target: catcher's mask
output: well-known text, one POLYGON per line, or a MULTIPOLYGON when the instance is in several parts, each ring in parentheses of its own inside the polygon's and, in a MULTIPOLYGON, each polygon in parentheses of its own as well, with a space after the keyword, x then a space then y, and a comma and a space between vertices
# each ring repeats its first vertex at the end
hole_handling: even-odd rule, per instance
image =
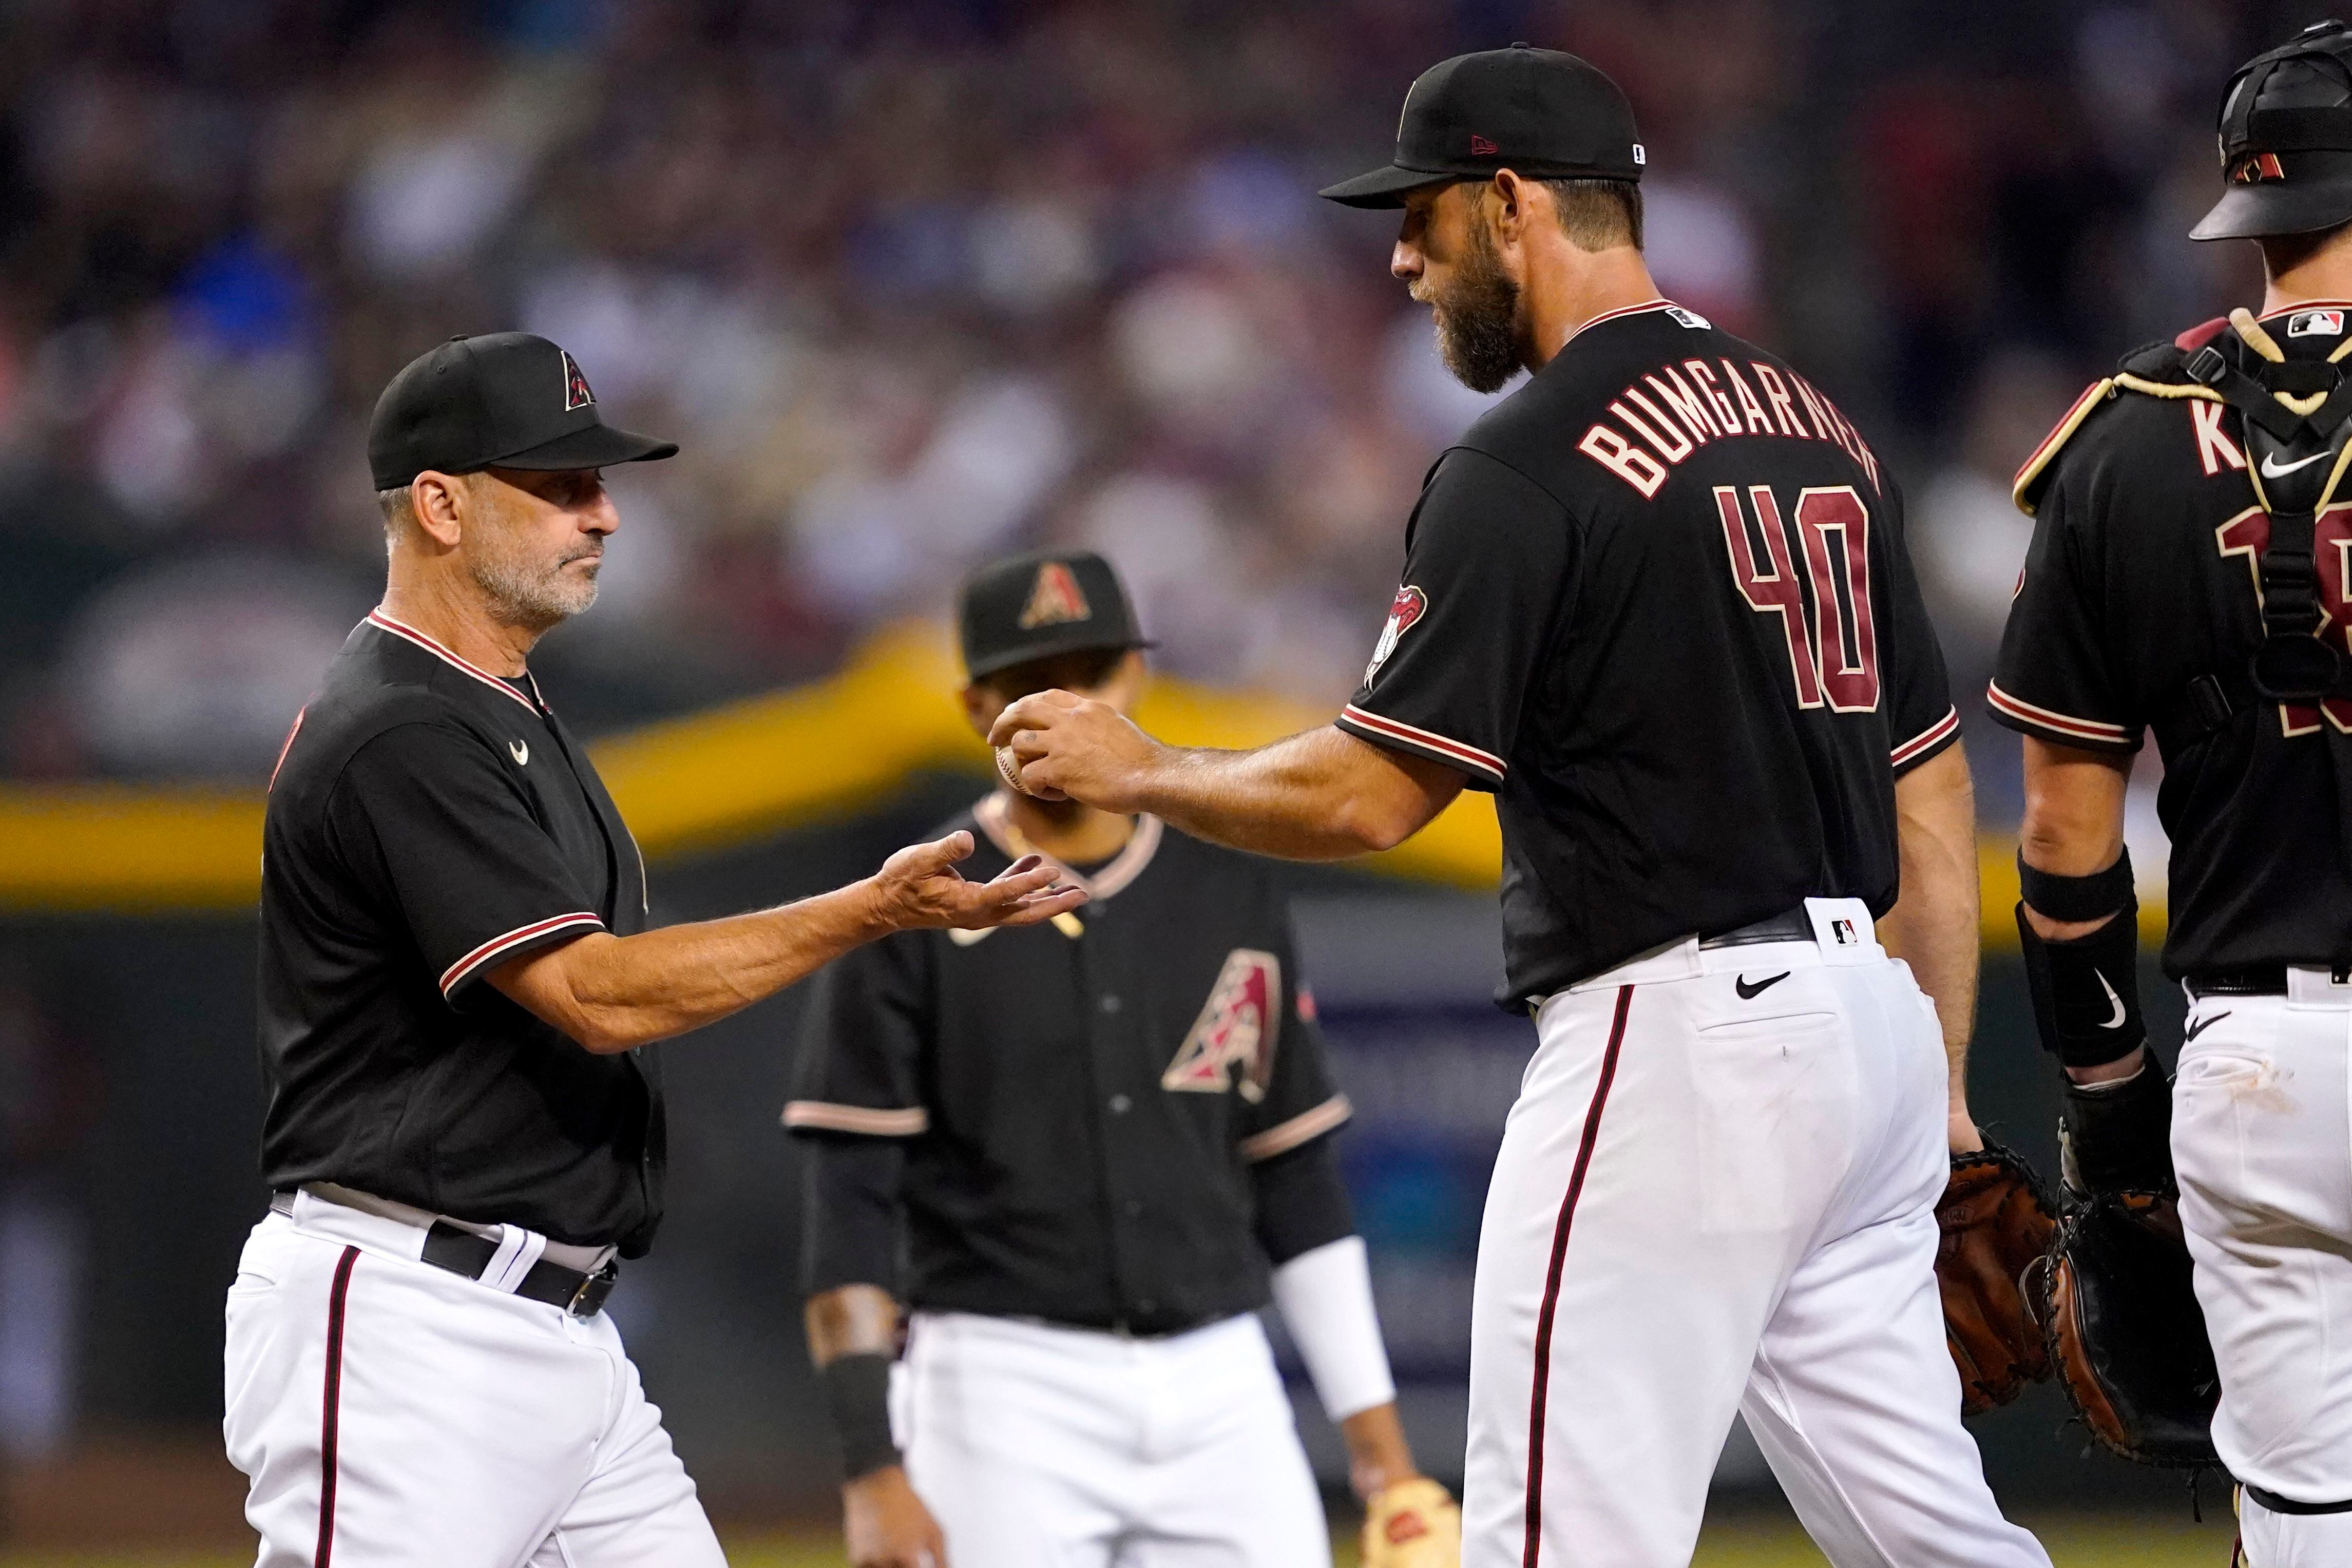
POLYGON ((2226 193, 2189 234, 2196 240, 2286 236, 2324 230, 2352 220, 2352 27, 2332 19, 2308 27, 2290 42, 2256 57, 2234 73, 2222 98, 2218 137, 2226 193))

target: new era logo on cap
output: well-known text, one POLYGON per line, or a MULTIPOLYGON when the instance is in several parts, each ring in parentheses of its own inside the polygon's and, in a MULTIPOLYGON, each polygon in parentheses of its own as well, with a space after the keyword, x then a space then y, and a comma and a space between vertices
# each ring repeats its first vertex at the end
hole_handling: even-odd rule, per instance
POLYGON ((570 412, 594 403, 594 396, 580 367, 567 350, 559 350, 565 376, 565 411, 570 412))
POLYGON ((1470 151, 1473 156, 1491 156, 1497 153, 1498 148, 1496 142, 1482 135, 1472 133, 1470 137, 1470 151))

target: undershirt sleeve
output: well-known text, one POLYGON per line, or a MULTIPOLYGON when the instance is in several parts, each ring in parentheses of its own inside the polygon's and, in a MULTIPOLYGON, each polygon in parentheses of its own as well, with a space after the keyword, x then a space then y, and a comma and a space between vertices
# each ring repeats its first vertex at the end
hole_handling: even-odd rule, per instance
POLYGON ((1276 1268, 1298 1256, 1354 1234, 1352 1212, 1332 1138, 1324 1135, 1301 1147, 1251 1167, 1256 1238, 1271 1264, 1276 1268))
POLYGON ((824 1133, 805 1136, 802 1276, 803 1294, 811 1297, 854 1283, 878 1286, 895 1296, 900 1295, 901 1190, 905 1156, 904 1145, 893 1140, 824 1133))
POLYGON ((1404 576, 1360 689, 1337 721, 1339 728, 1372 743, 1424 756, 1463 772, 1470 787, 1491 791, 1500 784, 1543 654, 1552 642, 1559 606, 1577 558, 1571 520, 1548 491, 1498 458, 1467 447, 1454 447, 1434 466, 1409 523, 1404 576))

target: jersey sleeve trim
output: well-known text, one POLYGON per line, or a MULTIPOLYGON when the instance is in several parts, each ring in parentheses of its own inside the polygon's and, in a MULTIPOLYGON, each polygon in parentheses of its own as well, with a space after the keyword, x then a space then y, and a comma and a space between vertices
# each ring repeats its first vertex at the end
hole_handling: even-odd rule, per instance
POLYGON ((786 1129, 808 1129, 887 1138, 918 1136, 929 1130, 929 1115, 926 1108, 877 1109, 813 1100, 793 1100, 786 1105, 781 1121, 786 1129))
POLYGON ((1361 709, 1351 703, 1345 707, 1336 724, 1376 743, 1415 751, 1454 767, 1470 769, 1499 784, 1506 776, 1507 765, 1501 758, 1457 741, 1361 709))
POLYGON ((2129 726, 2067 715, 2027 702, 2003 690, 1996 682, 1989 683, 1987 700, 1995 718, 2012 729, 2076 747, 2137 750, 2137 737, 2129 726))
POLYGON ((2034 514, 2039 497, 2037 482, 2055 459, 2063 447, 2116 386, 2113 378, 2103 378, 2087 388, 2025 460, 2014 477, 2011 489, 2012 502, 2029 517, 2034 514))
POLYGON ((1255 1163, 1293 1150, 1345 1124, 1353 1115, 1352 1105, 1344 1094, 1336 1094, 1322 1104, 1240 1142, 1237 1148, 1244 1161, 1255 1163))
POLYGON ((604 921, 593 911, 574 911, 527 924, 484 942, 457 961, 441 975, 438 987, 446 999, 484 967, 524 946, 535 944, 560 932, 575 929, 604 929, 604 921))
POLYGON ((1891 764, 1898 773, 1929 758, 1958 736, 1960 721, 1955 706, 1934 724, 1912 738, 1894 747, 1890 754, 1891 764))

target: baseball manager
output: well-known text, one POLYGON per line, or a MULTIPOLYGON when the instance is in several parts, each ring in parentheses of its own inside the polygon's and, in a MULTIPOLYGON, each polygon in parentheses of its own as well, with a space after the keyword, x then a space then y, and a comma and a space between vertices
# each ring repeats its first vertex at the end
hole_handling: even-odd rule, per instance
POLYGON ((619 523, 601 468, 673 456, 676 446, 605 426, 580 366, 552 342, 510 331, 445 342, 400 371, 378 402, 368 439, 390 556, 384 601, 354 631, 291 732, 272 778, 265 827, 259 978, 264 1172, 276 1197, 245 1248, 226 1307, 225 1432, 230 1458, 247 1476, 260 1568, 432 1563, 448 1568, 721 1564, 709 1523, 603 1306, 622 1260, 645 1253, 661 1215, 666 1140, 657 1062, 640 1047, 737 1012, 869 939, 908 928, 1032 923, 1085 901, 1031 857, 984 886, 958 875, 968 833, 900 851, 870 879, 794 904, 709 922, 649 931, 643 858, 583 749, 548 706, 525 661, 541 636, 593 604, 604 542, 619 523))

